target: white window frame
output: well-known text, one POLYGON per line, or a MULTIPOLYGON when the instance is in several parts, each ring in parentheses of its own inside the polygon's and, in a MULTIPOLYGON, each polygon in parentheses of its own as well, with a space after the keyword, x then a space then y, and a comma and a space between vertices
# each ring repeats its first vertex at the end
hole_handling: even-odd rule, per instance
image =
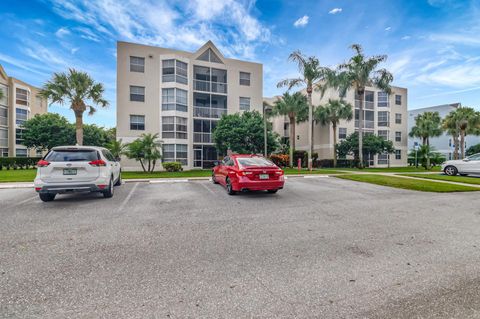
POLYGON ((395 142, 402 142, 402 132, 400 131, 396 131, 395 134, 395 142))
POLYGON ((162 111, 174 111, 174 110, 182 112, 188 112, 188 91, 182 89, 176 88, 162 88, 162 99, 161 103, 162 107, 162 111), (184 98, 179 96, 178 92, 185 92, 185 102, 181 99, 184 98), (167 94, 173 91, 173 95, 167 94))
POLYGON ((348 131, 347 128, 341 127, 339 127, 338 132, 338 138, 341 139, 346 139, 348 135, 348 131), (342 137, 343 134, 340 132, 343 130, 345 131, 344 136, 345 134, 345 137, 342 137))
POLYGON ((240 71, 239 74, 239 85, 246 86, 250 86, 251 82, 251 73, 247 72, 240 71))
POLYGON ((145 57, 131 56, 130 57, 130 72, 145 73, 145 57), (139 63, 142 62, 144 63, 139 63))
POLYGON ((239 110, 242 111, 250 111, 251 105, 251 98, 249 97, 239 97, 239 110), (248 104, 246 103, 248 100, 248 104))
POLYGON ((184 166, 188 165, 188 144, 178 143, 174 144, 172 143, 162 144, 162 162, 179 162, 184 166), (167 154, 168 158, 165 153, 167 153, 166 149, 164 148, 168 148, 168 149, 168 153, 172 153, 174 154, 167 154), (185 153, 185 156, 179 156, 181 153, 185 153), (181 148, 181 150, 178 149, 181 148))
POLYGON ((188 118, 184 117, 174 116, 162 116, 162 138, 167 139, 167 138, 174 139, 188 139, 188 118), (171 129, 165 126, 171 125, 171 129))
POLYGON ((130 101, 133 102, 145 102, 145 98, 146 88, 142 86, 140 86, 130 85, 130 101), (138 100, 132 99, 132 95, 133 96, 143 97, 143 99, 138 100), (140 89, 144 89, 142 94, 141 90, 140 89), (138 89, 140 90, 136 91, 138 92, 133 92, 138 89))
POLYGON ((377 93, 377 107, 389 107, 389 94, 385 92, 381 91, 380 91, 378 92, 377 93))
POLYGON ((130 115, 129 120, 129 124, 130 130, 137 131, 144 131, 145 129, 145 115, 131 114, 130 115), (136 125, 138 127, 136 128, 132 128, 132 125, 136 125), (143 125, 143 130, 142 128, 138 128, 139 125, 143 125), (143 121, 139 121, 139 119, 143 119, 143 121))

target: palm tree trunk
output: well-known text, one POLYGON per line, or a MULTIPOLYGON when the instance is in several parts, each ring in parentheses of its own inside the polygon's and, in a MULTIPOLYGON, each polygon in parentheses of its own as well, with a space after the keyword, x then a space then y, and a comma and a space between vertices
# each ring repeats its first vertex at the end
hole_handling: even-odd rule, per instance
POLYGON ((461 159, 464 159, 465 157, 465 130, 461 129, 463 130, 460 130, 460 145, 461 159))
POLYGON ((358 89, 357 90, 357 95, 358 93, 360 99, 359 104, 359 128, 358 132, 359 152, 359 168, 363 168, 364 167, 363 156, 363 130, 364 122, 363 105, 365 90, 362 88, 358 89))
POLYGON ((334 122, 332 123, 333 129, 333 153, 334 151, 333 158, 333 166, 336 167, 337 165, 337 144, 336 127, 336 123, 334 122))
POLYGON ((81 111, 74 111, 75 115, 75 119, 76 135, 76 144, 82 146, 83 144, 83 112, 81 111))
POLYGON ((313 122, 313 115, 312 94, 312 86, 308 84, 307 89, 307 95, 309 108, 309 112, 308 121, 309 121, 308 128, 308 141, 309 145, 308 158, 308 166, 309 170, 312 170, 312 163, 313 143, 313 132, 312 128, 313 122))
POLYGON ((145 173, 146 171, 143 161, 142 160, 142 159, 139 159, 140 165, 141 163, 142 169, 145 173))
POLYGON ((457 133, 453 135, 454 149, 454 159, 457 160, 459 159, 459 140, 458 133, 457 133))
POLYGON ((289 136, 290 141, 289 160, 289 166, 292 167, 293 167, 293 153, 295 146, 295 119, 294 117, 290 117, 289 119, 290 123, 290 138, 289 136))
POLYGON ((427 165, 426 169, 430 169, 430 150, 429 137, 427 137, 426 139, 427 151, 426 149, 427 153, 427 160, 426 167, 427 165))

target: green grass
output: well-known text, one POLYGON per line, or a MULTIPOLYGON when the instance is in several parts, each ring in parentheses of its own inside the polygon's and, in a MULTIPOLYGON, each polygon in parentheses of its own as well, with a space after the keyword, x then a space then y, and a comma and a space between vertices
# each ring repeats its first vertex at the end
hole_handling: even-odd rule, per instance
POLYGON ((453 184, 441 183, 430 181, 403 178, 399 177, 381 175, 367 174, 357 174, 353 175, 339 175, 338 178, 361 182, 364 182, 378 185, 417 191, 430 192, 455 192, 478 191, 480 190, 480 188, 466 186, 453 184))
MULTIPOLYGON (((179 172, 164 172, 166 171, 148 173, 142 172, 122 172, 122 179, 142 179, 165 178, 182 178, 205 177, 211 176, 211 169, 206 169, 204 170, 191 170, 179 172)), ((0 182, 32 182, 36 174, 36 169, 30 169, 28 170, 0 170, 0 182)), ((326 169, 318 169, 310 171, 303 169, 299 173, 297 169, 286 168, 284 171, 287 175, 308 174, 327 174, 340 173, 337 171, 326 169)))
POLYGON ((299 172, 297 168, 285 168, 283 169, 286 175, 300 175, 319 174, 339 174, 343 173, 339 171, 334 169, 312 169, 314 170, 310 171, 307 169, 301 169, 299 172))
POLYGON ((34 180, 36 173, 36 169, 20 170, 12 170, 14 169, 9 170, 3 169, 4 170, 0 170, 0 182, 31 182, 34 180))
POLYGON ((396 173, 421 172, 435 172, 440 171, 440 166, 434 167, 430 170, 426 170, 422 167, 417 168, 413 166, 408 166, 406 167, 401 167, 379 168, 365 168, 361 170, 356 168, 337 168, 337 170, 351 171, 368 172, 387 172, 396 173))
POLYGON ((435 174, 401 174, 401 175, 419 178, 448 181, 463 183, 480 185, 480 178, 476 177, 456 176, 451 176, 435 174))

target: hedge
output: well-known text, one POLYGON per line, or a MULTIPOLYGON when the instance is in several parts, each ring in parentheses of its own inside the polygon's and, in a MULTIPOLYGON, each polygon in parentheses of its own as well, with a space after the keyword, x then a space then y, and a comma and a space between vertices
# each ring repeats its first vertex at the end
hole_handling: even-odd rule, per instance
POLYGON ((20 169, 24 169, 35 168, 35 167, 37 163, 41 158, 42 157, 0 157, 0 170, 4 169, 8 170, 13 169, 13 170, 20 169))
MULTIPOLYGON (((353 159, 337 159, 337 167, 340 168, 354 168, 358 166, 358 161, 353 159)), ((324 168, 332 168, 334 167, 333 163, 333 159, 323 159, 317 161, 317 167, 324 168)))
POLYGON ((162 165, 164 169, 168 172, 176 172, 183 171, 182 164, 178 162, 163 162, 162 165))

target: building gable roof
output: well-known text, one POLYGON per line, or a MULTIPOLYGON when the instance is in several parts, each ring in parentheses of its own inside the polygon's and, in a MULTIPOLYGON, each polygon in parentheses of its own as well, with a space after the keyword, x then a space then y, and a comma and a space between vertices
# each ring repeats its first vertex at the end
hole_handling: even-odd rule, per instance
POLYGON ((214 44, 211 40, 209 40, 200 48, 193 55, 194 59, 204 60, 204 55, 213 53, 214 55, 214 60, 218 59, 219 61, 220 62, 213 61, 210 58, 210 62, 223 63, 224 65, 225 61, 225 57, 223 55, 214 44))

